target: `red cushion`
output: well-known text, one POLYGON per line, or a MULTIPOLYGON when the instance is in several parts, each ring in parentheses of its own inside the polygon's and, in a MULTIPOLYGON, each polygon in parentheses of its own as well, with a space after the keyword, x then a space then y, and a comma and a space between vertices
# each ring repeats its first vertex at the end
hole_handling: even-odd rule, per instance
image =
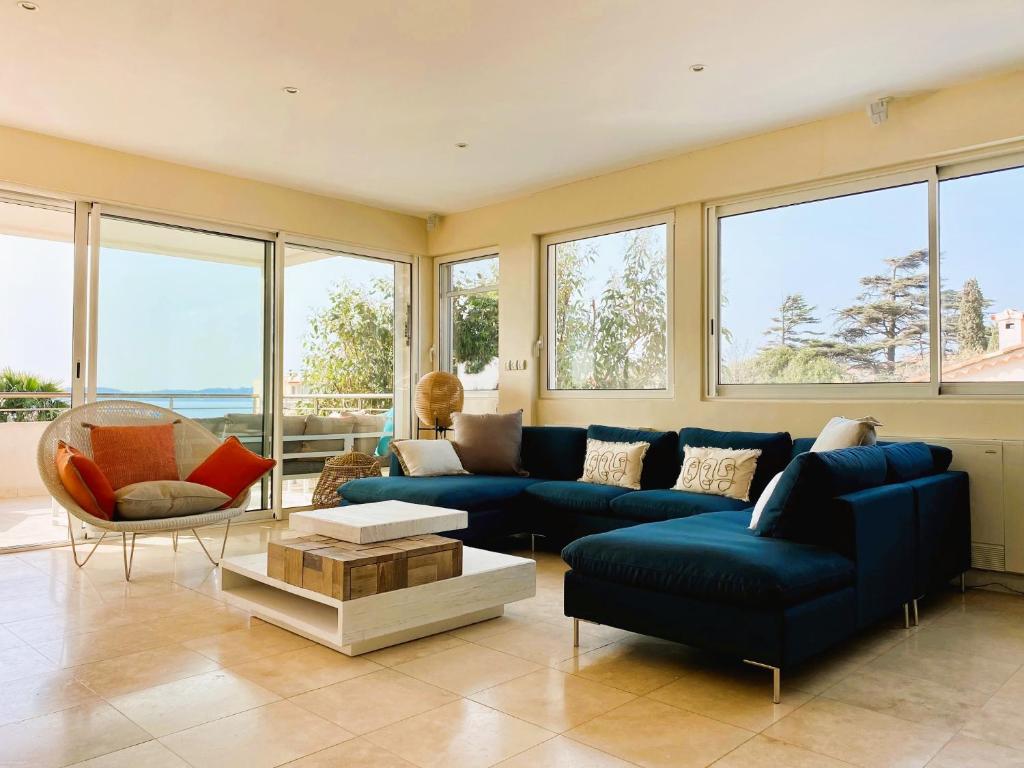
POLYGON ((90 426, 93 454, 93 459, 115 490, 137 482, 180 479, 175 455, 174 428, 173 422, 153 425, 131 426, 90 426))
POLYGON ((81 508, 91 515, 104 520, 113 520, 116 501, 113 487, 97 465, 81 452, 59 440, 55 459, 58 475, 69 494, 81 508))
POLYGON ((275 466, 276 460, 262 457, 243 446, 236 436, 230 436, 185 479, 189 482, 197 483, 211 487, 228 495, 233 500, 221 508, 229 507, 239 496, 275 466))

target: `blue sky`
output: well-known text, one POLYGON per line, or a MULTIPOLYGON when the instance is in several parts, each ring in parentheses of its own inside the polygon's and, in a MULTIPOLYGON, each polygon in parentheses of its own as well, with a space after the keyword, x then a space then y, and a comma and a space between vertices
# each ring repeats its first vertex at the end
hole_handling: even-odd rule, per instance
MULTIPOLYGON (((927 191, 924 183, 730 217, 721 220, 720 246, 723 290, 729 301, 722 311, 722 325, 733 333, 734 343, 724 356, 752 353, 766 341, 763 334, 786 294, 800 292, 817 309, 815 314, 822 320, 819 330, 833 331, 836 310, 853 303, 860 290, 858 278, 879 272, 883 259, 927 247, 927 191)), ((947 181, 940 185, 941 268, 944 286, 959 288, 968 277, 977 277, 986 296, 994 300, 992 311, 1024 305, 1024 252, 1021 229, 1024 211, 1024 170, 947 181)))

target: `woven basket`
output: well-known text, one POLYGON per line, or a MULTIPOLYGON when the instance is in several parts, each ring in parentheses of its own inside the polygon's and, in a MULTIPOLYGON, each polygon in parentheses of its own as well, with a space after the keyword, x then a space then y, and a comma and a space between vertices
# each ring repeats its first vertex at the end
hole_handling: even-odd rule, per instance
POLYGON ((365 454, 353 451, 327 460, 321 473, 312 497, 312 507, 317 508, 328 508, 340 506, 341 500, 338 491, 339 486, 353 479, 382 476, 380 461, 365 454))

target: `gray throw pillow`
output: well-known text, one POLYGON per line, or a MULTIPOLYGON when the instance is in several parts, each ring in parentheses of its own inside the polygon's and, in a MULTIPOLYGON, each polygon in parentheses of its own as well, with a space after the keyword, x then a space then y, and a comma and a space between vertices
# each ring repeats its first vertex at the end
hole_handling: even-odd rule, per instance
POLYGON ((115 495, 118 515, 123 520, 146 520, 176 517, 209 512, 219 508, 231 501, 227 495, 217 490, 201 484, 178 480, 160 480, 134 483, 118 489, 115 495))
POLYGON ((528 476, 521 466, 522 410, 513 413, 501 414, 476 414, 456 413, 452 415, 454 434, 452 442, 462 464, 467 471, 474 474, 528 476))

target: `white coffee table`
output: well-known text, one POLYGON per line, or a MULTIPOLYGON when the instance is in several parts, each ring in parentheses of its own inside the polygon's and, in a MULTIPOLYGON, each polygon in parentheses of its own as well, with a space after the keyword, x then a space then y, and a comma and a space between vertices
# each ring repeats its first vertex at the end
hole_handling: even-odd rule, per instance
POLYGON ((418 535, 463 529, 468 526, 468 514, 464 511, 397 501, 384 501, 375 503, 360 504, 292 513, 289 517, 289 527, 294 530, 318 534, 354 543, 363 544, 418 535))
MULTIPOLYGON (((506 604, 536 595, 536 569, 534 560, 470 547, 463 547, 463 572, 460 576, 347 601, 343 601, 267 576, 267 553, 222 558, 221 563, 221 589, 227 601, 261 619, 352 656, 501 616, 506 604)), ((372 536, 387 532, 390 538, 464 528, 468 522, 466 512, 407 504, 387 501, 385 508, 367 504, 320 511, 334 514, 311 516, 307 513, 293 513, 290 518, 293 524, 298 515, 307 515, 307 525, 330 526, 348 536, 372 536), (407 533, 409 526, 442 526, 407 533), (391 534, 404 524, 403 532, 391 534)), ((319 527, 313 532, 344 538, 319 527)), ((384 540, 345 538, 360 543, 384 540)))

